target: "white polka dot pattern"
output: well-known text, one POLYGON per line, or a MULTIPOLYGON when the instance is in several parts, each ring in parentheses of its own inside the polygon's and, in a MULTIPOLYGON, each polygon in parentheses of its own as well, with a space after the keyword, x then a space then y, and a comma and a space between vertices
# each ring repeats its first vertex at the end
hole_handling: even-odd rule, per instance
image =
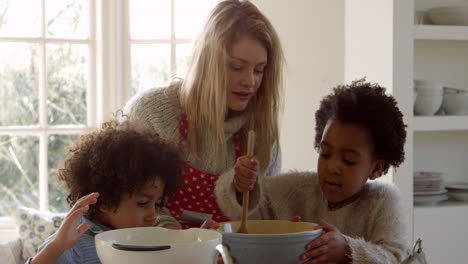
MULTIPOLYGON (((218 206, 213 192, 215 184, 219 176, 200 171, 185 163, 183 170, 183 185, 180 187, 179 192, 169 199, 167 205, 172 215, 180 222, 180 215, 176 213, 185 211, 183 210, 188 210, 196 212, 205 212, 207 211, 206 207, 210 207, 208 211, 213 213, 213 218, 220 222, 223 221, 229 221, 229 219, 224 216, 218 206)), ((186 119, 186 115, 182 114, 179 130, 180 135, 179 148, 182 152, 185 146, 185 142, 187 135, 188 123, 186 119)), ((240 138, 237 133, 235 143, 236 147, 236 156, 241 157, 240 146, 240 138)), ((199 225, 188 223, 182 223, 182 227, 185 229, 193 227, 199 227, 199 225)))

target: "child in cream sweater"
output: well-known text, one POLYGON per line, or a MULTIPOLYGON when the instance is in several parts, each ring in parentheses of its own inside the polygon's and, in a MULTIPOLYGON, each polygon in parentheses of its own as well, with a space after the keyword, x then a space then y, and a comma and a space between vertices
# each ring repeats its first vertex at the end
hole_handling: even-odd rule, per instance
POLYGON ((410 245, 406 220, 403 214, 399 191, 394 185, 370 180, 374 180, 387 172, 390 166, 397 167, 404 161, 404 148, 406 133, 402 115, 394 98, 385 94, 385 88, 359 80, 350 85, 336 87, 333 92, 322 100, 316 114, 316 125, 315 146, 319 153, 317 172, 292 172, 273 177, 259 177, 258 162, 254 157, 244 156, 238 159, 235 167, 230 173, 231 177, 226 177, 221 180, 231 181, 230 188, 215 188, 219 205, 226 215, 233 219, 241 219, 242 191, 259 192, 260 200, 251 202, 249 219, 289 219, 294 216, 300 216, 303 221, 319 223, 317 228, 322 228, 325 232, 322 236, 305 245, 307 252, 297 258, 307 263, 399 263, 408 256, 410 245))

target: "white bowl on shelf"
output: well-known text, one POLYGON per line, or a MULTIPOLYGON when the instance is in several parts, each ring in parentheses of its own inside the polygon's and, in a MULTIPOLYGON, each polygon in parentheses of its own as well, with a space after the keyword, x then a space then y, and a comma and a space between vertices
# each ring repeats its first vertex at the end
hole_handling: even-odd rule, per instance
POLYGON ((446 190, 439 190, 435 191, 420 191, 422 192, 414 191, 413 193, 414 197, 418 196, 424 196, 441 195, 446 194, 449 192, 446 190))
POLYGON ((448 191, 448 193, 449 197, 455 200, 464 201, 468 201, 468 181, 453 181, 455 182, 451 182, 447 183, 445 187, 448 191))
POLYGON ((466 192, 457 192, 449 191, 448 194, 448 196, 452 199, 460 201, 468 201, 468 191, 466 192))
POLYGON ((414 80, 414 88, 417 94, 414 105, 414 113, 417 115, 434 115, 439 109, 442 103, 443 97, 443 84, 439 82, 435 81, 427 80, 414 80))
POLYGON ((434 205, 438 203, 447 199, 448 198, 447 194, 437 194, 433 195, 414 195, 413 200, 414 204, 419 205, 434 205))
POLYGON ((468 25, 468 5, 463 6, 452 6, 440 7, 432 8, 428 10, 428 15, 432 22, 437 25, 468 25))
POLYGON ((418 88, 424 87, 425 88, 433 88, 438 90, 442 89, 443 85, 441 82, 437 81, 422 79, 415 79, 414 82, 414 86, 418 88))
POLYGON ((414 107, 414 113, 417 115, 429 116, 433 115, 438 111, 442 104, 443 97, 442 93, 438 94, 428 94, 420 93, 418 90, 418 95, 415 102, 414 107))
POLYGON ((468 192, 468 181, 453 181, 455 182, 451 182, 447 183, 445 188, 449 191, 464 191, 468 192))
POLYGON ((447 115, 464 115, 466 111, 468 104, 468 91, 460 89, 452 88, 448 87, 444 87, 444 90, 442 103, 442 107, 447 115))

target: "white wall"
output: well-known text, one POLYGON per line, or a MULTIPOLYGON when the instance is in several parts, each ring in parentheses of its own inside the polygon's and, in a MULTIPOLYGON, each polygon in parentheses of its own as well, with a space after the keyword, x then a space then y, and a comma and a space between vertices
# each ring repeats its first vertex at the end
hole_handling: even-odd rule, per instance
POLYGON ((317 154, 313 146, 315 134, 315 120, 314 116, 322 97, 331 91, 332 87, 343 82, 344 76, 344 0, 296 0, 292 1, 276 0, 252 0, 264 13, 274 25, 281 39, 285 55, 287 66, 285 73, 285 104, 282 121, 281 140, 283 159, 282 167, 284 171, 291 169, 311 169, 316 168, 317 160, 317 154))

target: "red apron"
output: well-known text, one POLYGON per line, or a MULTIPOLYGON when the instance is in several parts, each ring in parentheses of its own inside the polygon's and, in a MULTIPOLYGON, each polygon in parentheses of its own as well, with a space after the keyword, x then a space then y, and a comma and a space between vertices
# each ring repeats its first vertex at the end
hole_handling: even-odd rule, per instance
MULTIPOLYGON (((200 227, 200 224, 196 224, 187 222, 181 222, 180 220, 182 214, 185 210, 195 212, 214 215, 212 217, 215 221, 220 222, 231 221, 226 217, 225 217, 219 207, 218 207, 214 193, 215 184, 218 179, 219 175, 203 172, 194 168, 189 164, 185 162, 183 170, 183 184, 179 189, 174 196, 170 197, 167 203, 167 207, 173 217, 179 221, 184 229, 195 227, 200 227)), ((185 113, 181 117, 181 122, 179 130, 180 138, 178 146, 180 151, 183 151, 187 135, 188 123, 185 113)), ((236 153, 236 159, 242 155, 240 145, 240 136, 237 132, 234 137, 234 141, 236 153)))

